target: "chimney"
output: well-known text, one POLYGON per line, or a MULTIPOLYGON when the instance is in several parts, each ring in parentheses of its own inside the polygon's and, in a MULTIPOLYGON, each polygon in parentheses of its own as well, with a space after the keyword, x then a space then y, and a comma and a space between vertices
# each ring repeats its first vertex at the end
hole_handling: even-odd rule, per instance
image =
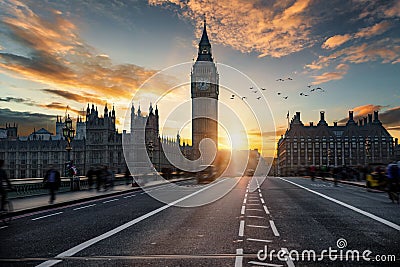
POLYGON ((324 114, 325 112, 324 111, 320 111, 320 119, 321 121, 325 121, 325 117, 324 114))
POLYGON ((349 119, 350 121, 354 120, 353 115, 353 111, 349 111, 349 119))
POLYGON ((368 123, 372 123, 372 114, 368 114, 368 123))
POLYGON ((310 126, 313 127, 313 122, 310 122, 310 126))
POLYGON ((378 122, 379 120, 378 115, 378 111, 374 111, 374 122, 378 122))
POLYGON ((367 117, 365 117, 363 118, 364 124, 365 125, 367 125, 367 117))
POLYGON ((398 138, 395 138, 395 146, 398 146, 398 138))
POLYGON ((299 122, 300 120, 300 112, 296 112, 296 117, 299 122))
POLYGON ((337 123, 339 122, 335 121, 334 123, 334 127, 337 127, 337 123))

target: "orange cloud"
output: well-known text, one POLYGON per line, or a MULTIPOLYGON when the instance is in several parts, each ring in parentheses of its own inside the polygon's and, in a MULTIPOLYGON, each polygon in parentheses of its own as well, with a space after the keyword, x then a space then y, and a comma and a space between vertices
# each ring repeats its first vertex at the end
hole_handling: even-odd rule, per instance
POLYGON ((351 39, 351 35, 350 34, 347 34, 343 35, 336 35, 329 38, 323 43, 322 48, 327 49, 332 49, 337 47, 341 45, 351 39))
POLYGON ((311 0, 283 1, 277 1, 271 6, 267 6, 261 1, 232 0, 190 1, 168 0, 149 0, 149 4, 175 8, 178 13, 185 18, 193 20, 197 23, 197 29, 196 33, 199 38, 201 34, 202 24, 202 17, 205 13, 209 23, 208 31, 212 38, 213 42, 229 46, 244 53, 257 52, 260 57, 268 56, 277 57, 281 57, 302 50, 307 47, 311 46, 314 42, 310 37, 310 28, 312 25, 312 19, 306 14, 311 3, 311 0))
MULTIPOLYGON (((57 87, 61 86, 70 88, 79 94, 87 92, 97 95, 102 95, 116 99, 131 98, 135 90, 148 78, 157 72, 132 64, 125 64, 115 65, 108 56, 100 53, 80 39, 76 25, 64 18, 62 13, 51 9, 46 16, 38 16, 27 4, 17 1, 4 1, 2 8, 6 9, 6 14, 0 19, 7 29, 7 37, 13 42, 25 48, 26 54, 10 52, 0 52, 0 68, 7 74, 20 78, 21 77, 57 87)), ((158 88, 165 88, 164 84, 160 83, 158 88)))
POLYGON ((336 68, 337 71, 331 72, 326 72, 320 75, 314 76, 313 75, 314 81, 311 83, 314 85, 320 84, 333 80, 339 80, 343 78, 346 75, 349 68, 349 66, 345 64, 339 64, 336 68))
POLYGON ((367 27, 360 30, 353 36, 356 38, 370 38, 377 35, 381 34, 388 30, 392 25, 389 21, 383 21, 381 22, 376 24, 370 27, 367 27))

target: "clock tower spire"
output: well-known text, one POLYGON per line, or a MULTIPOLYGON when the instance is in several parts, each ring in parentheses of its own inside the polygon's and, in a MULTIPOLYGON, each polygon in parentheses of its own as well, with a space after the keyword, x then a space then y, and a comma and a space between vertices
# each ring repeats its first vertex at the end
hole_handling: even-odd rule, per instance
MULTIPOLYGON (((198 57, 192 68, 191 77, 192 116, 192 132, 193 154, 193 158, 196 159, 200 157, 199 149, 199 145, 202 140, 207 138, 213 140, 216 150, 218 147, 218 106, 219 84, 219 77, 216 65, 213 61, 211 50, 211 45, 207 33, 206 21, 204 18, 204 26, 202 35, 198 47, 198 57)), ((206 155, 202 155, 206 158, 208 158, 207 154, 212 155, 207 151, 212 151, 213 147, 207 145, 203 150, 206 155)))

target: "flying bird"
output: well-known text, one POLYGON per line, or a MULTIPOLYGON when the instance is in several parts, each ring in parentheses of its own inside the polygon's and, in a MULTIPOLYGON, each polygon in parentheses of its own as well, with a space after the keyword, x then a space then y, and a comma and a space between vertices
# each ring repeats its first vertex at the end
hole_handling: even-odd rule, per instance
POLYGON ((308 96, 310 96, 306 94, 302 94, 307 97, 308 96))
POLYGON ((281 95, 281 93, 279 92, 276 94, 281 95))
POLYGON ((261 88, 262 91, 263 89, 263 91, 267 89, 265 88, 261 88))
POLYGON ((254 88, 252 87, 248 88, 251 90, 254 88))
POLYGON ((288 99, 288 96, 286 96, 282 98, 287 99, 288 99))
POLYGON ((261 99, 261 97, 257 97, 257 100, 261 99))
POLYGON ((285 80, 293 80, 293 79, 289 77, 285 80))
POLYGON ((314 88, 309 91, 311 92, 315 91, 315 88, 314 88))
POLYGON ((275 81, 283 81, 285 80, 280 78, 275 81))
POLYGON ((312 85, 307 85, 308 88, 311 88, 312 85))
POLYGON ((254 91, 253 92, 253 93, 257 93, 257 90, 256 90, 254 91))
POLYGON ((243 100, 247 98, 248 97, 243 96, 241 99, 243 100))
POLYGON ((301 92, 300 95, 301 96, 305 95, 301 92))
POLYGON ((316 90, 320 90, 321 92, 325 92, 325 90, 320 87, 317 87, 316 90))

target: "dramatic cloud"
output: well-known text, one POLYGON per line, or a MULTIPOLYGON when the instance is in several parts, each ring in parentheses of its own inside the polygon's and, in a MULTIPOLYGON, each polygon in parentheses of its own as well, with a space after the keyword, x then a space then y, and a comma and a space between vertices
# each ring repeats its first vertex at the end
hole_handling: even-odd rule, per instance
POLYGON ((323 43, 322 48, 328 49, 332 49, 337 47, 341 45, 351 39, 351 35, 350 34, 347 34, 343 35, 336 35, 329 38, 323 43))
POLYGON ((102 99, 97 98, 95 95, 91 94, 84 93, 82 94, 78 94, 68 91, 64 90, 52 89, 42 89, 42 91, 58 96, 62 97, 68 100, 72 100, 77 102, 80 103, 91 103, 100 104, 104 105, 106 101, 102 99))
POLYGON ((310 29, 313 24, 309 14, 310 0, 284 1, 273 1, 270 3, 265 3, 261 1, 232 0, 213 0, 209 1, 203 0, 192 1, 178 0, 148 0, 151 5, 158 5, 175 9, 179 15, 187 19, 194 20, 197 24, 197 36, 201 36, 202 22, 201 18, 205 13, 209 23, 208 31, 212 38, 213 42, 226 45, 245 53, 253 52, 257 52, 260 57, 266 56, 281 57, 304 49, 313 45, 314 41, 310 37, 311 34, 310 29))
POLYGON ((70 21, 63 17, 63 13, 56 10, 48 10, 46 15, 37 15, 26 3, 16 1, 5 1, 0 4, 0 8, 5 11, 0 18, 3 28, 3 34, 15 44, 25 48, 21 51, 15 52, 0 52, 0 71, 16 76, 55 86, 67 86, 79 94, 84 91, 115 98, 130 98, 136 89, 149 77, 156 72, 131 64, 114 65, 108 56, 100 53, 80 39, 77 27, 70 21))
POLYGON ((345 64, 340 64, 336 67, 336 71, 332 72, 326 72, 322 74, 317 76, 313 76, 314 80, 311 84, 315 85, 327 82, 333 80, 339 80, 343 78, 343 77, 347 72, 349 68, 349 66, 345 64))
POLYGON ((20 103, 32 106, 35 105, 36 105, 36 103, 30 99, 15 97, 2 97, 1 99, 0 97, 0 102, 9 102, 20 103))
POLYGON ((18 134, 22 136, 30 134, 35 127, 37 129, 44 128, 48 129, 50 132, 54 132, 55 125, 55 121, 56 117, 51 115, 41 113, 37 113, 25 112, 14 111, 7 109, 0 108, 0 127, 4 127, 6 123, 14 123, 18 124, 18 134))

